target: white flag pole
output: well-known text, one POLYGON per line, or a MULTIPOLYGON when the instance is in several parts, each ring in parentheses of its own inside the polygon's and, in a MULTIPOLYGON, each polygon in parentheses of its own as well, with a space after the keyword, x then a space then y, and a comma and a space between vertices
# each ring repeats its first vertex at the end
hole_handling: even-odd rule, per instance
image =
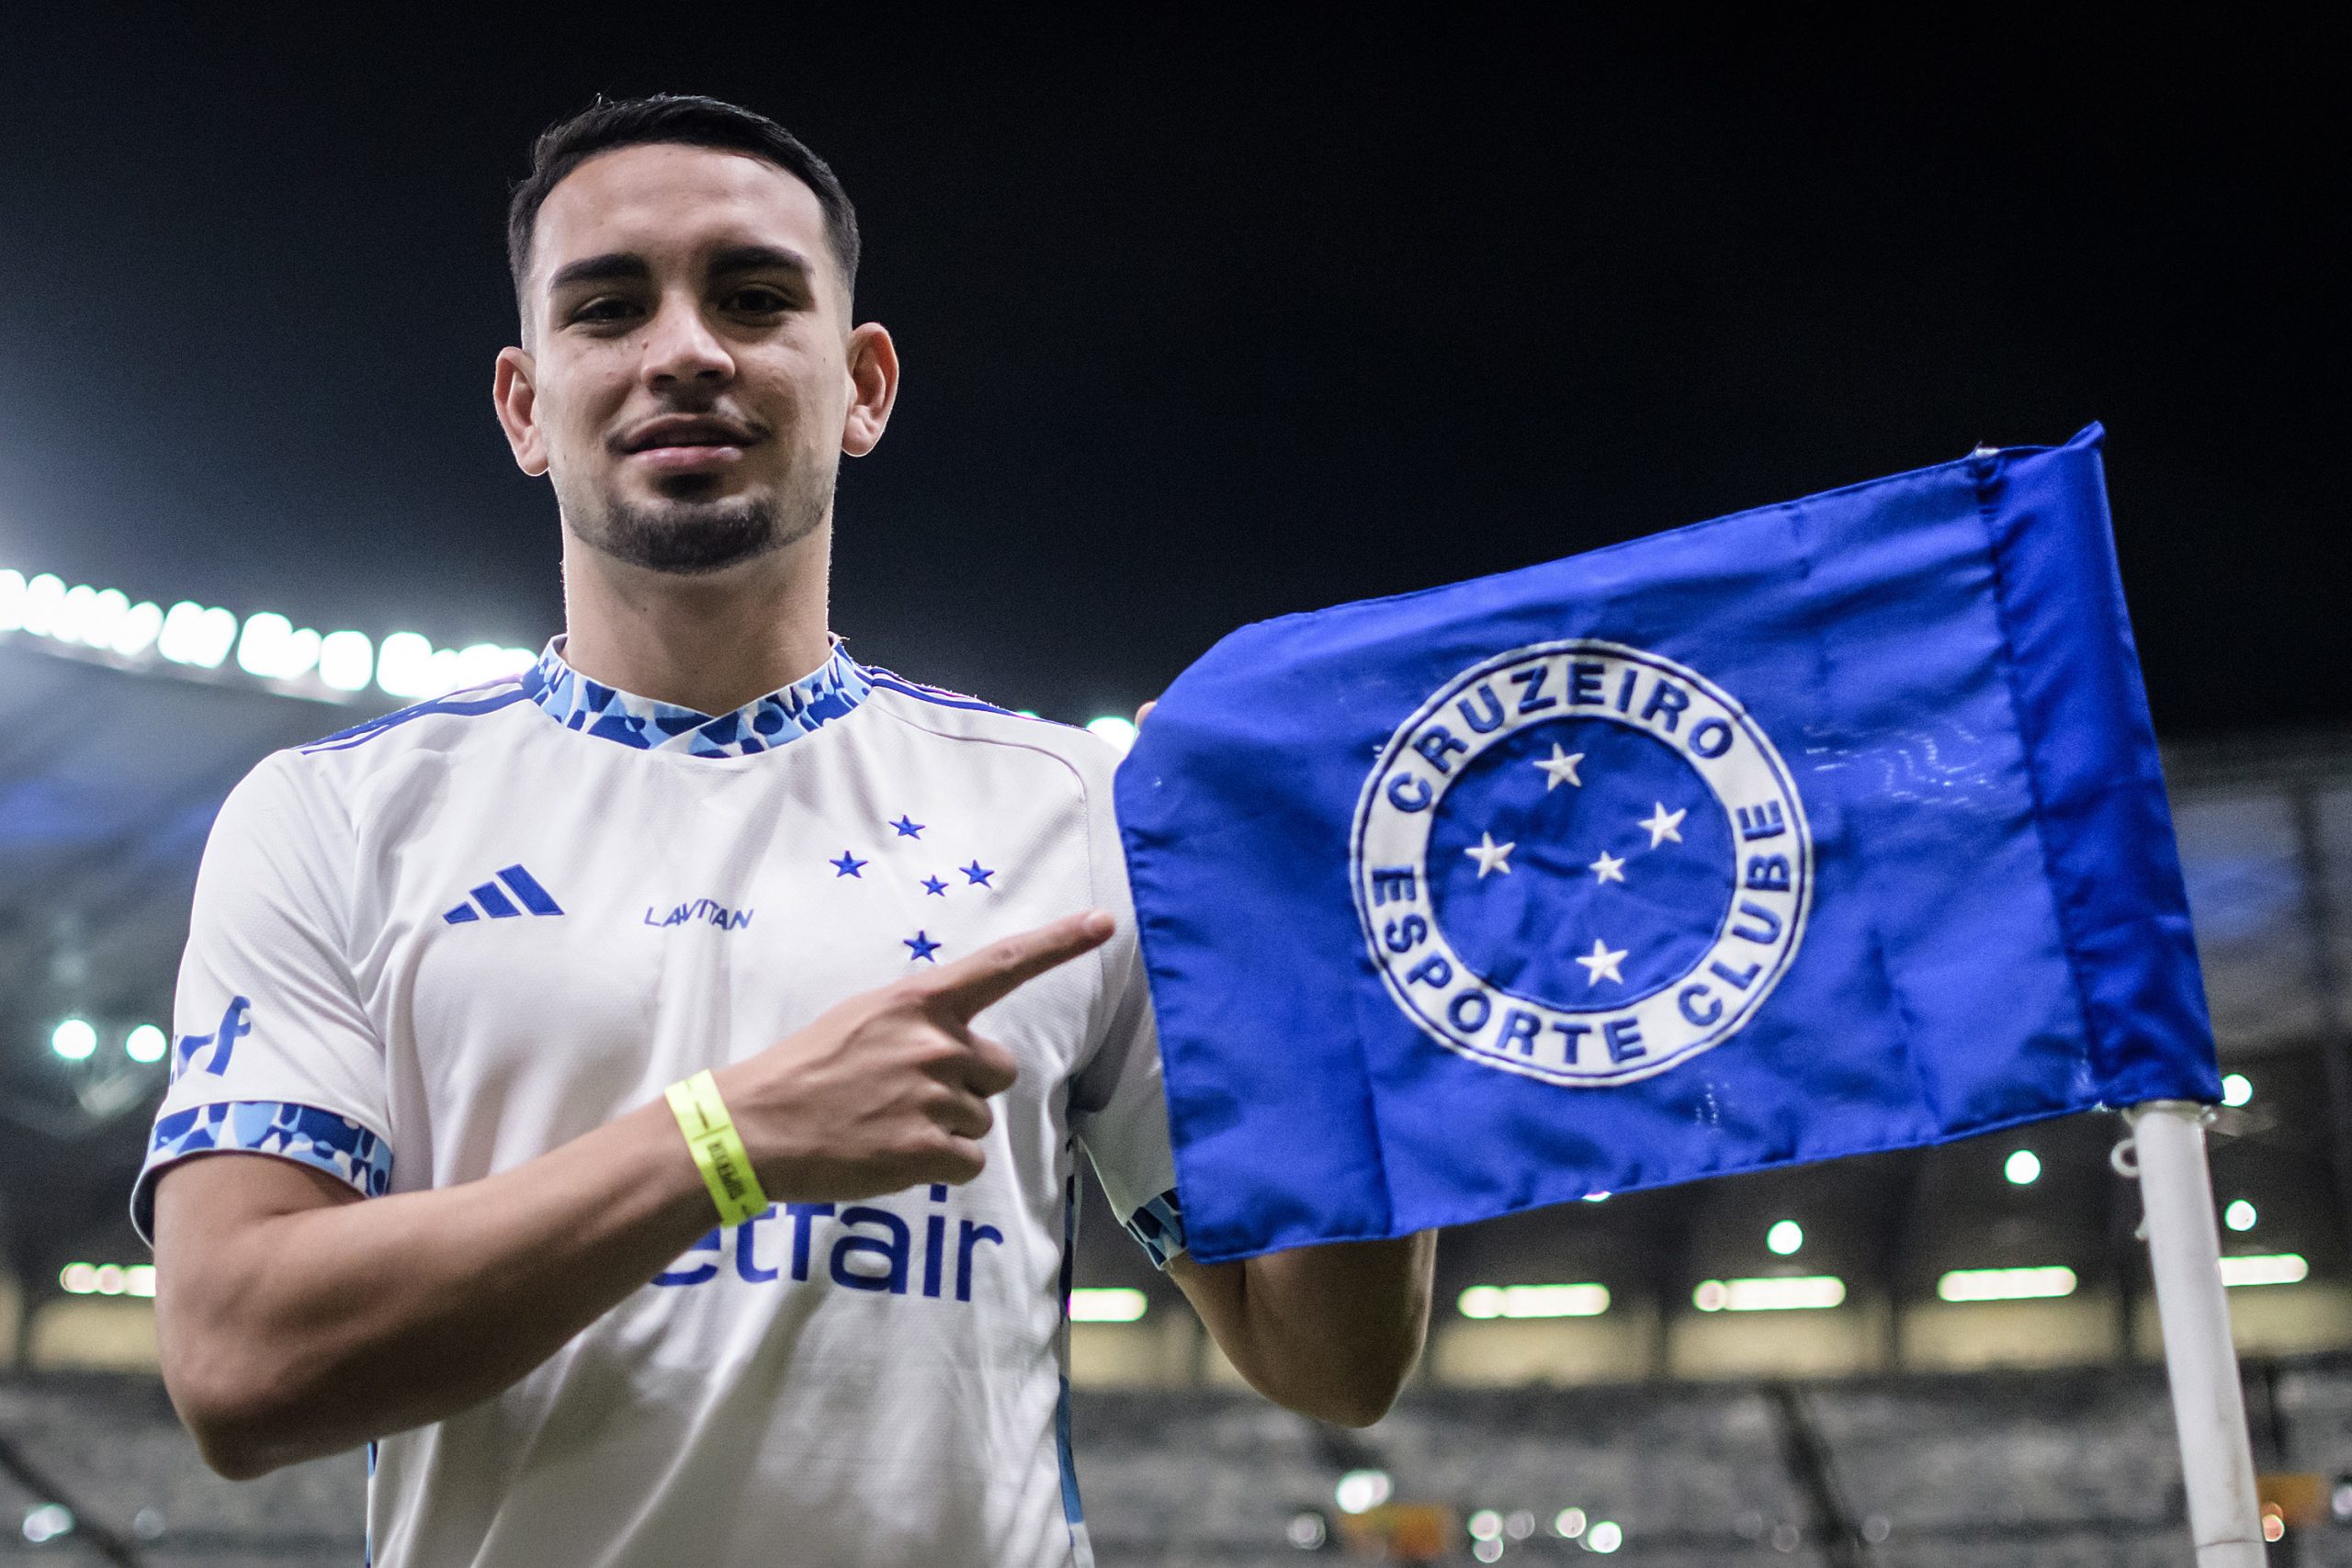
POLYGON ((2145 1212, 2145 1226, 2183 1467, 2188 1520, 2196 1545, 2198 1568, 2265 1568, 2266 1561, 2244 1401, 2220 1266, 2220 1246, 2203 1134, 2204 1108, 2192 1102, 2165 1100, 2127 1110, 2145 1212))

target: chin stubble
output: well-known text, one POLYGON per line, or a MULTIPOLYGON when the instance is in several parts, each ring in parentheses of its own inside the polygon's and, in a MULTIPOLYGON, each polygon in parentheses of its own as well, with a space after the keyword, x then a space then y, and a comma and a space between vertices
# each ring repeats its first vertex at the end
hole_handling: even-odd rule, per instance
POLYGON ((605 496, 592 527, 575 527, 588 544, 621 561, 651 570, 679 575, 704 575, 795 544, 817 529, 827 513, 829 485, 824 491, 784 499, 737 497, 710 501, 666 500, 648 505, 605 496))

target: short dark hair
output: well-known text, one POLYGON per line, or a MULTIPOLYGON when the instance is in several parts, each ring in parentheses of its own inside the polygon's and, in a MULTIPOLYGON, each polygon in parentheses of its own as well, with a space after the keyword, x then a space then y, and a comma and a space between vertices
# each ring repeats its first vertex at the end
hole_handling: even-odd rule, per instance
POLYGON ((861 249, 854 209, 836 175, 821 158, 777 123, 753 111, 705 96, 659 95, 615 101, 599 96, 589 107, 545 130, 533 143, 531 172, 512 189, 507 220, 508 259, 518 302, 527 319, 526 286, 537 215, 552 189, 582 163, 600 153, 637 144, 681 144, 738 152, 760 158, 797 177, 814 193, 825 216, 827 235, 848 291, 853 293, 861 249))

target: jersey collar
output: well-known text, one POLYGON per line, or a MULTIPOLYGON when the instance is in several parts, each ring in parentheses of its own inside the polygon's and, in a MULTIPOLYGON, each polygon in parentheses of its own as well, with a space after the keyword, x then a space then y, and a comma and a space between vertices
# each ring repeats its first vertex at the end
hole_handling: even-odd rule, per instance
POLYGON ((564 636, 551 638, 525 683, 532 701, 563 727, 641 750, 667 750, 714 758, 750 755, 775 749, 854 710, 871 691, 872 681, 837 639, 826 662, 810 674, 729 713, 713 716, 687 707, 634 694, 592 680, 573 670, 563 658, 564 636))

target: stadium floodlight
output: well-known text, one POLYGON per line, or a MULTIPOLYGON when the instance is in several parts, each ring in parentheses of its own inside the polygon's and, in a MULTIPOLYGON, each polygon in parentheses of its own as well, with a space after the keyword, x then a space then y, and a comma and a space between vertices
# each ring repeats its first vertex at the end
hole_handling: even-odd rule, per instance
POLYGON ((374 676, 375 649, 367 635, 352 630, 341 630, 326 634, 321 641, 316 663, 321 682, 336 691, 356 693, 365 690, 374 676))
POLYGON ((165 615, 156 643, 158 654, 171 662, 204 669, 217 669, 227 656, 238 634, 238 619, 229 611, 216 607, 209 608, 187 601, 175 604, 165 615))
POLYGON ((1142 1318, 1148 1310, 1148 1299, 1142 1291, 1129 1288, 1080 1287, 1070 1291, 1068 1304, 1069 1321, 1076 1323, 1129 1323, 1142 1318))
POLYGON ((447 691, 460 686, 470 686, 521 673, 537 662, 537 654, 529 650, 483 643, 469 646, 457 655, 458 675, 447 691))
POLYGON ((2256 1206, 2246 1200, 2239 1199, 2229 1203, 2223 1213, 2223 1222, 2230 1231, 2242 1233, 2252 1230, 2257 1223, 2258 1215, 2256 1206))
POLYGON ((285 657, 286 646, 295 628, 285 616, 273 612, 261 612, 246 616, 236 648, 237 663, 246 673, 262 678, 275 678, 285 657))
POLYGON ((87 1060, 96 1050, 97 1040, 96 1030, 89 1022, 76 1016, 61 1021, 53 1029, 51 1039, 51 1049, 59 1057, 71 1061, 87 1060))
POLYGON ((1753 1278, 1702 1281, 1693 1292, 1693 1303, 1701 1312, 1747 1311, 1823 1310, 1842 1305, 1848 1293, 1841 1279, 1830 1276, 1803 1276, 1799 1277, 1753 1278))
POLYGON ((1089 732, 1106 741, 1124 753, 1131 749, 1137 733, 1136 725, 1126 718, 1106 715, 1091 719, 1084 727, 1089 732))
POLYGON ((2039 1179, 2042 1168, 2041 1160, 2031 1150, 2020 1148, 2012 1152, 2007 1157, 2004 1166, 2005 1178, 2012 1184, 2021 1186, 2030 1185, 2039 1179))
POLYGON ((2224 1257, 2220 1261, 2224 1286, 2238 1287, 2300 1283, 2309 1276, 2308 1261, 2299 1254, 2286 1254, 2224 1257))
POLYGON ((1623 1534, 1622 1527, 1612 1521, 1601 1520, 1591 1524, 1585 1537, 1585 1549, 1597 1553, 1608 1554, 1616 1552, 1623 1545, 1623 1534))
POLYGON ((2249 1103, 2254 1094, 2250 1078, 2240 1073, 2231 1073, 2223 1076, 2222 1082, 2223 1104, 2233 1108, 2242 1107, 2249 1103))
POLYGON ((1348 1472, 1340 1477, 1335 1489, 1335 1502, 1342 1511, 1352 1515, 1364 1513, 1388 1500, 1393 1491, 1392 1479, 1385 1471, 1366 1469, 1348 1472))
POLYGON ((318 660, 322 640, 318 631, 308 627, 297 628, 284 616, 273 612, 260 612, 247 617, 237 645, 237 663, 245 672, 264 680, 294 681, 310 672, 318 660))
POLYGON ((13 569, 0 569, 0 633, 12 632, 22 629, 27 583, 22 573, 13 569))
POLYGON ((168 1049, 168 1038, 163 1030, 153 1024, 141 1024, 130 1030, 124 1041, 124 1053, 132 1061, 143 1064, 152 1064, 162 1061, 168 1049))
POLYGON ((2075 1271, 2064 1266, 2033 1267, 1951 1270, 1940 1276, 1937 1288, 1939 1298, 1947 1303, 1973 1303, 2062 1298, 2074 1294, 2078 1283, 2075 1271))
POLYGON ((384 637, 378 648, 375 677, 377 685, 389 695, 413 698, 433 694, 431 667, 435 650, 427 638, 414 632, 396 631, 384 637))
POLYGON ((136 658, 147 652, 155 643, 164 618, 162 607, 151 601, 142 601, 130 606, 116 624, 107 647, 119 655, 128 658, 136 658))
POLYGON ((1784 1219, 1774 1223, 1768 1230, 1766 1243, 1770 1250, 1779 1256, 1792 1256, 1802 1248, 1804 1242, 1804 1233, 1797 1222, 1784 1219))
POLYGON ((1586 1511, 1582 1507, 1569 1506, 1559 1511, 1553 1522, 1554 1533, 1562 1539, 1574 1540, 1581 1538, 1588 1529, 1589 1521, 1586 1511))
POLYGON ((17 612, 18 628, 30 635, 46 637, 51 635, 66 596, 66 588, 62 580, 51 573, 40 573, 27 581, 17 612))
POLYGON ((1478 1320, 1504 1319, 1544 1319, 1598 1316, 1607 1313, 1611 1298, 1606 1286, 1596 1283, 1478 1285, 1466 1288, 1458 1298, 1457 1309, 1464 1317, 1478 1320))
POLYGON ((130 606, 127 596, 116 588, 96 589, 79 584, 68 591, 51 634, 54 639, 100 649, 110 647, 116 628, 130 606))
POLYGON ((48 635, 57 641, 78 643, 83 642, 85 629, 92 618, 97 591, 85 584, 69 588, 52 617, 48 635))

